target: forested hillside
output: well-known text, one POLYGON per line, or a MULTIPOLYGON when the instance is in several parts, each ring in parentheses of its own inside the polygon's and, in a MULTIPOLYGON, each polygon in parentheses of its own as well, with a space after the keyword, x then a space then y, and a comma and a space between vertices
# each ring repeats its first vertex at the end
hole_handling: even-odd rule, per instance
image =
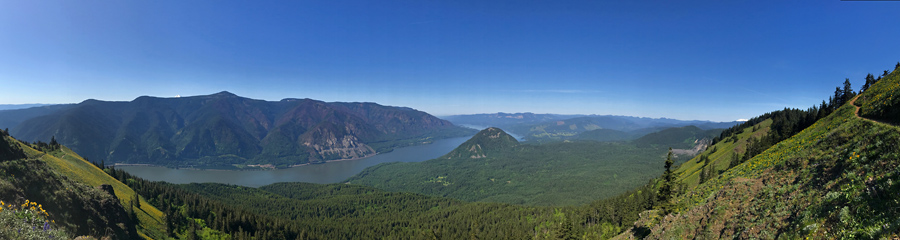
POLYGON ((176 167, 215 168, 231 168, 262 164, 271 167, 287 167, 298 164, 319 163, 331 160, 360 158, 391 150, 395 147, 426 143, 439 138, 468 135, 475 131, 453 125, 449 122, 410 108, 384 106, 373 103, 329 103, 308 99, 286 99, 275 102, 243 98, 227 92, 203 96, 169 98, 141 97, 129 102, 115 102, 90 100, 74 105, 61 105, 0 112, 0 119, 22 122, 8 131, 26 141, 49 141, 52 137, 84 156, 96 161, 104 160, 108 163, 135 163, 176 167), (35 116, 25 120, 20 116, 35 116))
POLYGON ((497 128, 486 128, 443 157, 423 162, 407 163, 387 163, 370 167, 347 181, 352 184, 361 184, 391 191, 412 192, 435 196, 441 196, 470 201, 495 202, 532 205, 547 205, 560 206, 584 204, 600 198, 611 197, 642 185, 662 172, 662 164, 667 148, 660 146, 637 147, 627 143, 608 143, 591 141, 559 142, 536 145, 528 144, 519 144, 509 135, 497 128))

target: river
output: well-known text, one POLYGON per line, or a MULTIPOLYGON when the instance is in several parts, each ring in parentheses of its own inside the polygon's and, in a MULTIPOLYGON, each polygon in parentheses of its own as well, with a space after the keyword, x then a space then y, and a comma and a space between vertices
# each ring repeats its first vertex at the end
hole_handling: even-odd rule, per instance
POLYGON ((164 181, 172 183, 200 183, 209 182, 233 184, 251 187, 257 187, 278 182, 339 183, 360 172, 367 167, 388 162, 419 162, 439 157, 451 151, 471 137, 462 137, 437 140, 430 144, 398 148, 391 152, 379 154, 371 157, 357 160, 340 161, 294 167, 285 169, 249 171, 203 170, 179 169, 151 166, 120 166, 115 168, 124 170, 138 177, 152 181, 164 181))

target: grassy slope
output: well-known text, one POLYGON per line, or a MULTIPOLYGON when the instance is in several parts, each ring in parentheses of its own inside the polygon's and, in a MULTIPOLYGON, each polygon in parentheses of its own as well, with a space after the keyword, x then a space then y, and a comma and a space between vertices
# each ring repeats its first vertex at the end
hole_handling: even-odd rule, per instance
POLYGON ((700 159, 701 155, 708 155, 710 159, 710 165, 714 166, 714 172, 727 169, 734 153, 741 155, 744 153, 747 142, 751 137, 759 138, 764 135, 769 131, 769 127, 772 123, 772 119, 768 119, 752 127, 745 128, 743 132, 737 135, 737 141, 723 140, 707 148, 708 151, 680 165, 676 170, 677 178, 679 182, 686 184, 687 187, 693 187, 698 185, 700 178, 699 176, 704 167, 704 163, 700 159), (715 152, 710 153, 712 149, 716 149, 715 152), (755 127, 757 131, 753 131, 755 127))
MULTIPOLYGON (((114 188, 116 196, 120 201, 123 206, 130 206, 130 202, 136 193, 130 188, 107 174, 92 164, 88 162, 66 147, 62 147, 62 151, 57 151, 55 155, 47 154, 34 149, 27 145, 20 143, 18 147, 22 148, 29 157, 39 158, 46 162, 58 172, 79 182, 92 186, 98 186, 104 184, 109 184, 114 188)), ((140 234, 146 238, 161 238, 164 234, 165 224, 163 221, 163 213, 142 199, 141 200, 141 211, 136 211, 139 221, 138 229, 140 234)))
MULTIPOLYGON (((719 238, 733 236, 743 238, 800 238, 807 237, 819 239, 850 238, 897 238, 900 230, 900 173, 897 159, 900 158, 900 128, 857 117, 854 113, 856 107, 846 104, 830 115, 790 138, 777 144, 748 161, 701 185, 692 191, 679 197, 675 206, 674 213, 662 219, 643 219, 639 221, 650 230, 649 238, 719 238)), ((862 96, 890 96, 897 91, 899 80, 896 72, 873 86, 862 96)), ((897 97, 889 97, 877 103, 873 101, 861 102, 863 109, 876 107, 867 104, 887 105, 897 101, 897 97)), ((871 117, 890 114, 891 108, 880 107, 881 111, 870 112, 871 117)))

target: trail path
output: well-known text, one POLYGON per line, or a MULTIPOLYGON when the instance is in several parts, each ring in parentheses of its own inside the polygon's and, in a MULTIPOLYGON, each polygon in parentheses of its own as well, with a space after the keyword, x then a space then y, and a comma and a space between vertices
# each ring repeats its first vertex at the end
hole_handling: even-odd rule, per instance
POLYGON ((857 95, 848 103, 855 107, 854 115, 858 118, 869 121, 874 123, 897 128, 898 126, 884 122, 871 119, 859 116, 859 112, 861 107, 856 105, 855 106, 855 102, 860 96, 861 95, 857 95))

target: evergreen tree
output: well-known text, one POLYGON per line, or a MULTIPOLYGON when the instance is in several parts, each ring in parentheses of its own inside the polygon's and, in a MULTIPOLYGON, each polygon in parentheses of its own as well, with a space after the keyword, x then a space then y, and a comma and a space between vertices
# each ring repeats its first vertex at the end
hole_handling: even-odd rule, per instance
POLYGON ((664 205, 671 199, 672 192, 672 188, 674 177, 674 175, 672 171, 672 167, 674 164, 672 149, 670 147, 665 163, 665 171, 663 174, 663 182, 658 192, 657 199, 658 197, 660 203, 664 205))
POLYGON ((844 84, 843 83, 844 86, 842 92, 842 104, 845 103, 849 102, 855 95, 855 93, 853 92, 849 78, 846 78, 844 84))
POLYGON ((133 203, 134 207, 135 207, 139 209, 141 208, 140 197, 140 196, 136 191, 133 198, 133 203))
POLYGON ((55 136, 52 136, 50 141, 49 146, 52 149, 59 149, 59 143, 56 141, 55 136))
POLYGON ((863 92, 867 90, 871 85, 875 83, 875 79, 873 75, 870 73, 866 76, 865 80, 866 80, 864 85, 863 86, 860 90, 860 92, 863 92))
POLYGON ((842 103, 841 100, 843 99, 842 90, 841 91, 840 87, 836 87, 836 89, 834 95, 831 99, 831 105, 833 111, 843 104, 842 103))
POLYGON ((740 159, 739 155, 735 152, 733 152, 731 158, 731 160, 729 164, 729 169, 734 167, 740 164, 740 159))

